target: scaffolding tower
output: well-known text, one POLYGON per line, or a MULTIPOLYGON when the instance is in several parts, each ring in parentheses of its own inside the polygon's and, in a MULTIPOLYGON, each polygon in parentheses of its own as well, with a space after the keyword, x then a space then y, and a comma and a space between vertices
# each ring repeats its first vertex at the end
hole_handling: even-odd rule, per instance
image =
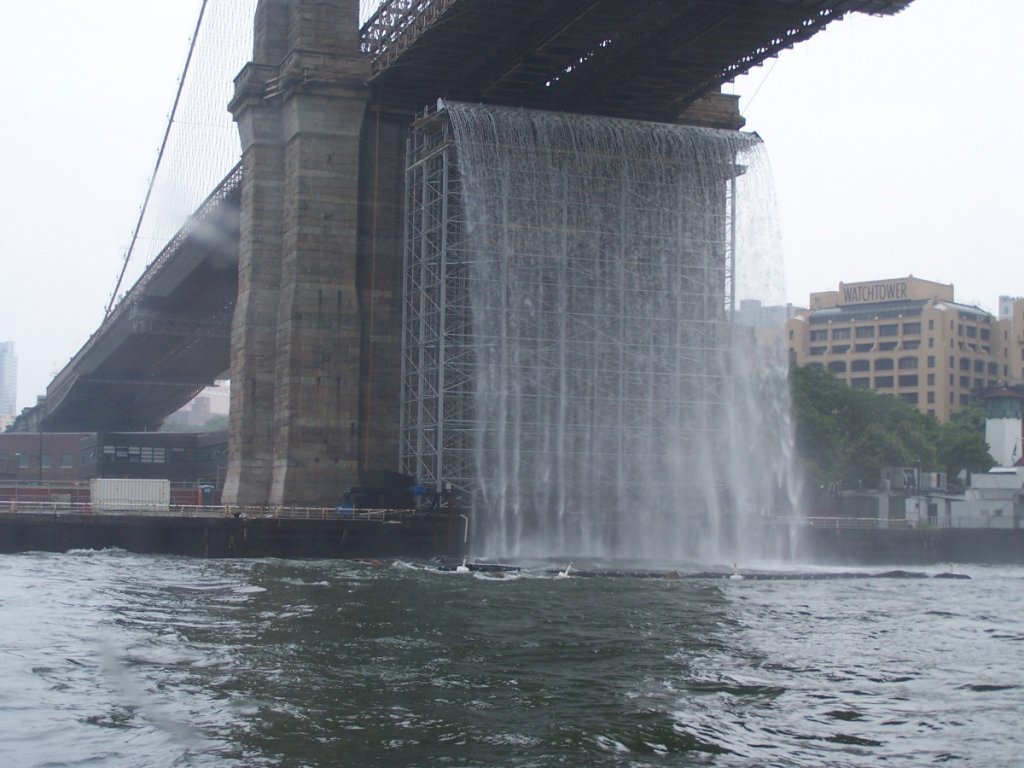
MULTIPOLYGON (((586 483, 593 499, 618 504, 626 497, 668 497, 679 488, 680 478, 665 461, 668 451, 674 463, 727 461, 725 408, 729 394, 730 320, 735 302, 735 162, 714 163, 712 192, 686 189, 699 213, 692 216, 651 196, 626 189, 588 233, 563 182, 531 176, 513 189, 506 181, 493 185, 498 197, 483 204, 509 211, 508 232, 486 241, 471 238, 467 210, 480 201, 468 200, 451 114, 442 106, 416 121, 408 143, 402 374, 401 455, 403 471, 438 487, 446 482, 472 496, 504 460, 494 455, 512 446, 517 455, 514 482, 533 482, 558 464, 563 484, 537 503, 557 506, 586 483), (495 425, 494 403, 487 400, 486 391, 495 387, 493 364, 513 371, 502 392, 520 409, 513 435, 495 425), (623 246, 622 234, 648 242, 632 230, 653 219, 674 222, 650 249, 659 253, 658 267, 649 253, 623 246), (600 254, 572 245, 573 237, 592 244, 614 243, 613 252, 600 254), (509 360, 504 350, 524 340, 529 344, 509 360), (512 307, 527 284, 534 300, 512 307), (663 258, 665 253, 681 254, 677 260, 663 258)), ((617 183, 599 170, 582 183, 608 187, 617 183)))

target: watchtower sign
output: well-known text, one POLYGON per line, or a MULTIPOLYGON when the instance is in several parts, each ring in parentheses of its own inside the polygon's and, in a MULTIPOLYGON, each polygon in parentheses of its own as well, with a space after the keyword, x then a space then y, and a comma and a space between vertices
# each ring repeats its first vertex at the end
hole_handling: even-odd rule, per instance
POLYGON ((910 297, 908 291, 908 283, 906 279, 898 279, 873 282, 850 284, 846 285, 840 284, 840 304, 854 304, 904 300, 910 297))

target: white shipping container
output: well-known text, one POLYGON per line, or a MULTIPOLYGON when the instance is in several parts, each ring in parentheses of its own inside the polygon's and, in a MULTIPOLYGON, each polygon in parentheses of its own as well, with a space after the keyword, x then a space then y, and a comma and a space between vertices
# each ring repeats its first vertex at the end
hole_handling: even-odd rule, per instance
POLYGON ((92 506, 96 512, 109 511, 167 512, 170 504, 170 481, 166 479, 136 479, 98 478, 92 480, 90 484, 92 506))

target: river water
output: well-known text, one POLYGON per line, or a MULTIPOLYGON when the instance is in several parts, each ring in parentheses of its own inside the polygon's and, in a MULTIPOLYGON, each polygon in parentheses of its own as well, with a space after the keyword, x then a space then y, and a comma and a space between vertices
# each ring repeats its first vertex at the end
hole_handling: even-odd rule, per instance
POLYGON ((433 571, 425 563, 182 559, 106 551, 2 556, 0 569, 0 766, 729 766, 1020 765, 1020 713, 1024 708, 1024 621, 1020 600, 1024 568, 957 567, 972 580, 918 579, 750 580, 554 578, 540 565, 507 579, 433 571))

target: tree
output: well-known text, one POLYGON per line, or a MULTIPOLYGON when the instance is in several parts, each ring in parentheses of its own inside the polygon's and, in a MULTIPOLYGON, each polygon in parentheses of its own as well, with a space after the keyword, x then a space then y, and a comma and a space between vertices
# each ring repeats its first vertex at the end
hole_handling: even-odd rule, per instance
POLYGON ((941 425, 900 398, 849 387, 824 368, 791 368, 790 379, 797 458, 811 487, 877 487, 882 469, 888 466, 911 466, 926 471, 943 471, 953 478, 962 469, 985 471, 993 465, 984 437, 984 406, 973 406, 959 411, 948 423, 941 425))
POLYGON ((976 403, 956 412, 950 420, 938 428, 936 442, 938 461, 942 471, 947 472, 947 478, 954 478, 963 470, 970 472, 987 472, 995 463, 989 452, 989 447, 985 439, 985 404, 976 403))

